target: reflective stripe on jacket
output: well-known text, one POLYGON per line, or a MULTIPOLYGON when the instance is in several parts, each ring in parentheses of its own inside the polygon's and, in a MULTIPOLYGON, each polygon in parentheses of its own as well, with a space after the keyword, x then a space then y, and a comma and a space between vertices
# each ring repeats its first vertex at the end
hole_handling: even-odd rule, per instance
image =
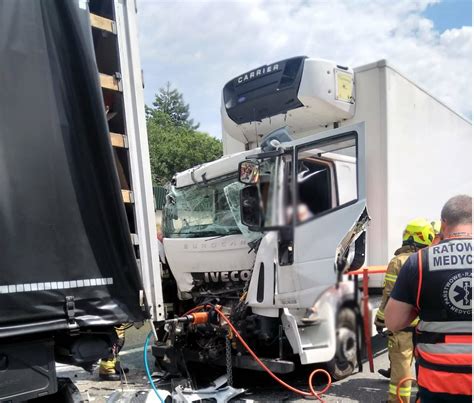
POLYGON ((472 395, 472 298, 471 294, 472 268, 472 257, 466 257, 473 252, 471 240, 463 240, 455 239, 445 241, 437 245, 418 252, 418 268, 419 280, 417 298, 417 308, 421 319, 417 326, 415 336, 415 355, 418 365, 418 384, 434 393, 445 393, 455 395, 472 395))

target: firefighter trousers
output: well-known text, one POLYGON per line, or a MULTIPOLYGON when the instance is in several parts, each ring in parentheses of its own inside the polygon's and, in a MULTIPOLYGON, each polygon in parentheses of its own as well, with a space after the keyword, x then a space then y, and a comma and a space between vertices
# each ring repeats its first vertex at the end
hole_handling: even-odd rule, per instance
MULTIPOLYGON (((399 332, 393 333, 388 336, 388 351, 391 371, 391 375, 389 389, 389 396, 388 401, 391 403, 397 403, 399 402, 396 391, 399 382, 406 377, 412 377, 413 347, 413 335, 411 331, 401 331, 399 332)), ((411 381, 405 381, 400 388, 400 396, 403 402, 410 402, 411 390, 411 381)))

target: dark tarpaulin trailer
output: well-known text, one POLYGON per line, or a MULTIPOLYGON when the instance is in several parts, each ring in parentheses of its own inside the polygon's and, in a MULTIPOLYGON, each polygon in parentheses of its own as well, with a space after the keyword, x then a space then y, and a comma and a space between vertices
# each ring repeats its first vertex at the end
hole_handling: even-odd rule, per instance
POLYGON ((26 0, 0 1, 0 338, 16 335, 76 327, 102 326, 144 320, 147 314, 139 299, 142 287, 113 158, 95 59, 87 9, 82 10, 78 1, 26 0))

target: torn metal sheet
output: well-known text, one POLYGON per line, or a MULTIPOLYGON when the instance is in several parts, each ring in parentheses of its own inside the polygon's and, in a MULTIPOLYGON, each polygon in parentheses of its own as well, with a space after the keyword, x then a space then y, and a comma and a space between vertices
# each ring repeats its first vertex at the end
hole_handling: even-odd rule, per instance
POLYGON ((204 399, 208 399, 210 398, 215 399, 216 403, 226 403, 231 399, 245 392, 247 389, 237 389, 227 385, 227 375, 223 375, 213 381, 210 387, 194 390, 188 388, 184 388, 181 386, 177 386, 173 392, 173 402, 180 403, 189 403, 198 402, 204 399))

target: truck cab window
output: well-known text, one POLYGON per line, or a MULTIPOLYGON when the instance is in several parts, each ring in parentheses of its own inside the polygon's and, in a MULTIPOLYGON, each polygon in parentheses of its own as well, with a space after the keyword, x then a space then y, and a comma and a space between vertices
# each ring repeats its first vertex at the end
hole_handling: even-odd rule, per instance
POLYGON ((299 168, 297 178, 298 197, 299 203, 305 205, 309 213, 313 216, 330 209, 332 206, 331 169, 330 162, 320 161, 314 158, 307 158, 299 161, 299 168))
POLYGON ((302 148, 298 150, 297 181, 297 222, 305 222, 341 205, 357 199, 357 171, 355 138, 351 136, 302 148))

